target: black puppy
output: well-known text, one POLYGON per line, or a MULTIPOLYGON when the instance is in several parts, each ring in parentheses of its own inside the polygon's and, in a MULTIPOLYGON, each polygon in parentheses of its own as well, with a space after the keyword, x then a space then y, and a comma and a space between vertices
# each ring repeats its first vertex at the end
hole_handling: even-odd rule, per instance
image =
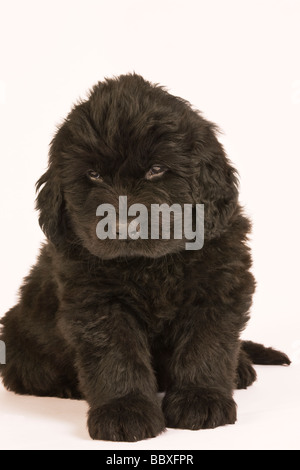
POLYGON ((249 342, 241 342, 239 337, 248 319, 255 282, 250 272, 251 258, 246 242, 250 224, 239 206, 236 174, 216 137, 216 127, 206 120, 185 101, 146 81, 138 75, 127 75, 95 85, 88 100, 76 105, 59 129, 51 145, 48 171, 38 181, 37 207, 40 212, 40 224, 49 241, 42 247, 40 256, 21 289, 20 301, 2 320, 1 340, 6 343, 7 359, 1 369, 4 385, 15 393, 87 399, 90 407, 88 421, 89 432, 93 439, 134 441, 155 436, 164 430, 165 426, 191 429, 210 428, 236 422, 236 408, 232 395, 235 388, 246 388, 257 378, 251 362, 269 364, 290 364, 289 359, 283 353, 249 342), (110 204, 118 209, 119 196, 127 196, 128 204, 142 203, 147 209, 153 204, 205 205, 205 240, 201 250, 186 250, 182 239, 99 239, 95 230, 100 219, 95 213, 99 204, 110 204), (158 390, 167 391, 161 406, 157 396, 158 390))

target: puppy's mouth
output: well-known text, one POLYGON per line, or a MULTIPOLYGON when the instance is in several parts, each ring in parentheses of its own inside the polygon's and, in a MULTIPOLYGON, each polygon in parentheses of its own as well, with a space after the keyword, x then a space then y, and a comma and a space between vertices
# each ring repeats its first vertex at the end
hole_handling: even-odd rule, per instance
POLYGON ((102 259, 127 258, 139 257, 150 258, 158 258, 171 253, 181 252, 184 248, 184 242, 177 240, 145 240, 128 238, 126 239, 105 240, 101 241, 99 240, 95 243, 89 244, 86 248, 95 256, 102 259))

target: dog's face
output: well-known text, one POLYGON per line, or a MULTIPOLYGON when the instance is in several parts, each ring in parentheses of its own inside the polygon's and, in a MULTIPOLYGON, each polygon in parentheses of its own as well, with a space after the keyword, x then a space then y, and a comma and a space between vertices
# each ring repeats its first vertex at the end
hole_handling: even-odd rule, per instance
MULTIPOLYGON (((151 231, 151 208, 153 204, 184 205, 205 204, 205 238, 218 237, 237 205, 237 194, 235 174, 214 134, 214 126, 202 118, 187 102, 171 95, 161 88, 153 85, 136 75, 128 75, 100 83, 94 87, 88 100, 75 106, 57 133, 51 145, 49 169, 38 182, 38 187, 43 186, 37 200, 37 206, 40 211, 40 223, 49 239, 58 246, 65 242, 81 244, 92 254, 103 259, 138 256, 155 258, 183 250, 186 240, 172 238, 172 229, 170 239, 152 239, 150 235, 146 239, 139 237, 120 239, 121 230, 119 196, 126 196, 127 207, 141 203, 149 213, 149 235, 151 231), (100 239, 97 230, 100 219, 97 207, 107 204, 115 208, 116 218, 115 230, 116 238, 100 239)), ((141 230, 140 224, 135 224, 136 231, 141 230)), ((133 220, 129 216, 127 224, 133 220)))

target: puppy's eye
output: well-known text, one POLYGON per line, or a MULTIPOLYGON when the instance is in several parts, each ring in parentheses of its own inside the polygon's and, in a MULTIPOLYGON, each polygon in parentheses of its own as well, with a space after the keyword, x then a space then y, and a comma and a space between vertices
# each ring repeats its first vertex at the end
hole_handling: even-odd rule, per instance
POLYGON ((147 173, 146 172, 145 178, 148 180, 152 179, 156 177, 162 176, 167 170, 167 168, 161 165, 153 165, 147 173))
POLYGON ((93 181, 101 182, 102 180, 100 173, 94 170, 91 169, 87 171, 87 175, 90 180, 93 181))

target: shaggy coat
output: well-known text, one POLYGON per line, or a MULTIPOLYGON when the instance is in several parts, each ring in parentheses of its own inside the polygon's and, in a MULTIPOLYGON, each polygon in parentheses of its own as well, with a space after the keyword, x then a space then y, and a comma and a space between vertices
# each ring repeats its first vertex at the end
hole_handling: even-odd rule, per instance
POLYGON ((211 428, 236 422, 236 405, 233 399, 234 388, 245 388, 257 378, 251 362, 272 363, 290 363, 284 354, 250 342, 240 342, 240 334, 248 320, 255 282, 251 272, 251 257, 247 242, 250 224, 239 206, 237 175, 216 137, 216 127, 206 120, 185 101, 135 75, 122 76, 99 83, 92 89, 88 99, 77 104, 59 128, 51 144, 48 169, 38 182, 37 206, 40 224, 47 238, 37 262, 21 287, 19 303, 2 318, 1 340, 6 343, 7 359, 1 369, 4 385, 15 393, 83 399, 89 403, 88 430, 93 439, 134 441, 158 435, 167 427, 192 429, 211 428), (108 203, 117 208, 120 195, 127 195, 128 204, 140 203, 150 208, 150 204, 205 204, 205 240, 202 250, 186 251, 182 240, 141 240, 98 239, 96 210, 100 203, 108 203), (161 404, 158 398, 158 390, 166 392, 161 404))

